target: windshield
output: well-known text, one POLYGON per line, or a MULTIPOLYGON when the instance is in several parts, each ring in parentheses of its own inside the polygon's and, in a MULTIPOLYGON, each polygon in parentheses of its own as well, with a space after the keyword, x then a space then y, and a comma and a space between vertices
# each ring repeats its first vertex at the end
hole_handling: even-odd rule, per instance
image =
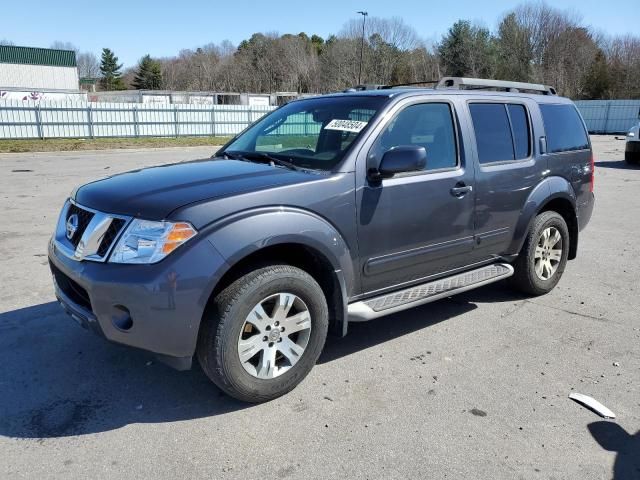
POLYGON ((351 146, 387 99, 383 97, 346 96, 342 97, 321 97, 292 102, 264 117, 215 156, 229 155, 254 159, 256 152, 261 152, 263 157, 269 157, 286 161, 296 167, 323 170, 332 170, 343 158, 351 146))

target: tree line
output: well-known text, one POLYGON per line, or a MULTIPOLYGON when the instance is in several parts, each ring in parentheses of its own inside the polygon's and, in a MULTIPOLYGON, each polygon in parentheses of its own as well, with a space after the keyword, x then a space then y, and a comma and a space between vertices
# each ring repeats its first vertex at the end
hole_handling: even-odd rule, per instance
POLYGON ((123 70, 112 50, 104 49, 100 61, 91 53, 78 53, 80 76, 100 77, 100 89, 111 90, 131 88, 144 89, 265 93, 287 91, 303 93, 321 93, 341 90, 358 84, 360 60, 362 54, 361 84, 400 84, 436 80, 443 76, 467 76, 542 83, 554 86, 561 95, 579 99, 640 98, 640 37, 635 35, 609 36, 582 24, 579 15, 538 2, 521 4, 502 16, 494 29, 466 20, 456 21, 439 41, 428 42, 400 18, 367 17, 362 44, 362 22, 358 18, 347 22, 338 33, 325 39, 317 35, 256 33, 236 46, 227 41, 208 44, 198 48, 181 50, 177 56, 153 59, 147 54, 136 67, 123 70))

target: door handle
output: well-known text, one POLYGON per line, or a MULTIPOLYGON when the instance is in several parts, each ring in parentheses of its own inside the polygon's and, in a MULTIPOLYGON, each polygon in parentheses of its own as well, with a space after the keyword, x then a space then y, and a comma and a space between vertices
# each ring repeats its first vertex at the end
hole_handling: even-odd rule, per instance
POLYGON ((457 184, 455 187, 451 188, 450 193, 454 196, 459 198, 462 197, 473 190, 472 185, 457 184))

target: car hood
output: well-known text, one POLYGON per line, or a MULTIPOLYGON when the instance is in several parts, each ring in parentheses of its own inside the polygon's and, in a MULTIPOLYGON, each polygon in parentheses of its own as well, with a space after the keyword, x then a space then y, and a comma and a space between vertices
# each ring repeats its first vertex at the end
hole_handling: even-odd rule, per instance
POLYGON ((166 219, 173 210, 186 205, 206 200, 309 181, 316 179, 318 175, 311 173, 299 172, 263 164, 252 163, 234 160, 209 159, 147 168, 119 174, 81 186, 72 195, 72 199, 82 205, 104 212, 132 216, 154 220, 166 219))

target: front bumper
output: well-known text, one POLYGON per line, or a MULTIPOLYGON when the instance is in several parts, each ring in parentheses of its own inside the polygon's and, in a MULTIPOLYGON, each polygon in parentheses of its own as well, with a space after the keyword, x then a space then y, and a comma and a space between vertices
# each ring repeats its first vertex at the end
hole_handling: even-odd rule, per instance
POLYGON ((625 149, 625 161, 633 163, 640 163, 640 141, 627 141, 625 149))
POLYGON ((67 313, 81 325, 111 341, 153 352, 166 362, 177 368, 184 369, 189 367, 196 347, 200 322, 209 297, 222 272, 226 270, 226 264, 221 256, 206 238, 195 239, 160 262, 152 265, 126 265, 74 260, 63 253, 57 246, 55 241, 50 241, 48 254, 57 298, 67 313))

